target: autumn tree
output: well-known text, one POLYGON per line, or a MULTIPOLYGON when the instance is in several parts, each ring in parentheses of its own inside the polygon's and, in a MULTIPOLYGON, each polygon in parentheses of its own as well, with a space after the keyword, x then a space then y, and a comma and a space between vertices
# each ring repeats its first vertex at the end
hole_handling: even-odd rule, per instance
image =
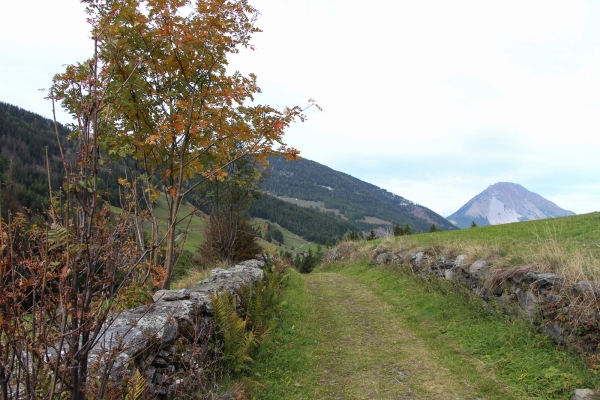
MULTIPOLYGON (((254 25, 259 12, 244 0, 81 0, 86 3, 93 36, 98 42, 98 59, 102 72, 98 77, 103 83, 102 101, 106 104, 99 119, 109 129, 98 139, 98 145, 114 157, 131 157, 140 169, 138 176, 146 197, 147 209, 152 213, 152 203, 162 194, 168 205, 167 228, 163 238, 165 251, 163 264, 165 276, 162 286, 168 288, 176 261, 176 233, 184 200, 202 181, 226 178, 225 167, 241 157, 252 155, 259 164, 267 165, 267 156, 278 153, 291 160, 297 157, 297 150, 286 147, 282 140, 285 129, 294 121, 304 119, 303 108, 295 107, 278 110, 270 106, 253 104, 254 96, 261 91, 253 74, 247 76, 228 70, 228 57, 243 47, 252 47, 249 40, 259 29, 254 25)), ((160 241, 156 218, 150 218, 153 225, 151 251, 158 252, 160 241)), ((77 98, 62 97, 63 104, 72 104, 77 98)))

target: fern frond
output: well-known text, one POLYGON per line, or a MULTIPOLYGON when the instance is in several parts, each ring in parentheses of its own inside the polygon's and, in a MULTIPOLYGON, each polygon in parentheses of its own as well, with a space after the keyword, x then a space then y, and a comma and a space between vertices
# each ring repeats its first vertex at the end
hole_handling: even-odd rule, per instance
POLYGON ((127 392, 124 400, 143 400, 147 383, 147 378, 141 374, 139 370, 136 369, 136 374, 129 380, 127 387, 127 392))

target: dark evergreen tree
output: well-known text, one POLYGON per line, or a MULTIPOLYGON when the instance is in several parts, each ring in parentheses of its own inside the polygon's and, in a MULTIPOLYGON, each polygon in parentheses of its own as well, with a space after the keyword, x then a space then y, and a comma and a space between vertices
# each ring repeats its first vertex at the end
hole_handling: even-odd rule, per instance
POLYGON ((298 268, 299 272, 304 274, 309 273, 315 268, 319 261, 318 256, 314 255, 311 249, 309 249, 308 254, 309 255, 304 256, 302 259, 298 268))
POLYGON ((439 230, 435 224, 432 224, 429 229, 429 232, 432 233, 439 231, 439 230))
POLYGON ((411 235, 412 233, 411 227, 407 223, 403 229, 403 234, 406 235, 411 235))
POLYGON ((404 233, 402 227, 397 223, 394 228, 393 234, 395 235, 393 236, 402 236, 404 233))
POLYGON ((369 234, 366 238, 367 241, 368 239, 368 241, 376 239, 377 237, 375 233, 374 229, 371 229, 369 234))
POLYGON ((284 243, 284 237, 282 231, 275 226, 271 226, 269 230, 265 233, 264 239, 269 242, 271 242, 274 240, 282 244, 284 243))
POLYGON ((470 227, 473 228, 477 227, 477 223, 476 225, 475 221, 472 221, 472 223, 470 227))

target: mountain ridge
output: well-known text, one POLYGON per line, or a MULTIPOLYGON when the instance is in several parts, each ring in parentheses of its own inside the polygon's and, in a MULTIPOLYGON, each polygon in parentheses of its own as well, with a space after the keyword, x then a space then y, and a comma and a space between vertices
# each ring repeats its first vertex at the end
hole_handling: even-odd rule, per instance
POLYGON ((362 181, 343 172, 336 171, 331 168, 311 160, 303 159, 297 162, 286 162, 279 157, 274 157, 270 159, 271 168, 270 175, 266 177, 263 186, 265 191, 280 198, 286 197, 320 203, 323 209, 336 210, 346 219, 356 224, 362 229, 369 229, 382 225, 368 222, 377 219, 387 221, 393 225, 398 224, 402 226, 408 224, 414 232, 422 231, 427 232, 433 223, 440 229, 455 229, 455 227, 440 215, 425 207, 370 183, 362 181))

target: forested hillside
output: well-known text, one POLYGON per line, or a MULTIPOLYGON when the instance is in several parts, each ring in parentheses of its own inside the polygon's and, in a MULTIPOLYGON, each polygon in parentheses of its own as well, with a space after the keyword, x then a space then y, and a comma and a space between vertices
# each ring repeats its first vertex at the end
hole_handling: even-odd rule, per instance
MULTIPOLYGON (((41 116, 6 103, 0 102, 0 178, 2 182, 2 194, 1 199, 3 216, 10 209, 13 213, 20 210, 23 206, 35 211, 40 211, 48 205, 48 174, 46 166, 46 147, 50 158, 50 174, 52 187, 58 190, 64 178, 64 171, 60 158, 53 122, 41 116)), ((72 147, 66 140, 68 131, 64 126, 59 124, 58 130, 66 150, 70 155, 72 147)))
MULTIPOLYGON (((49 157, 51 188, 55 191, 60 189, 64 180, 65 172, 61 159, 53 121, 39 115, 0 101, 0 180, 2 215, 6 216, 9 209, 13 212, 22 211, 24 206, 37 214, 48 206, 49 197, 48 192, 48 172, 46 166, 46 147, 49 157)), ((111 164, 101 170, 99 185, 104 191, 105 198, 111 198, 112 202, 116 204, 118 196, 115 171, 123 171, 123 164, 111 164)), ((72 163, 76 160, 75 152, 77 141, 67 139, 69 131, 65 126, 59 123, 58 130, 63 150, 68 161, 72 163)))
POLYGON ((321 213, 313 209, 302 207, 280 200, 269 195, 263 195, 258 200, 254 201, 250 209, 250 214, 254 217, 266 219, 276 223, 309 241, 324 244, 328 241, 334 243, 340 239, 348 230, 357 230, 356 225, 339 217, 325 213, 321 213))
MULTIPOLYGON (((403 226, 409 224, 416 231, 427 231, 432 223, 444 229, 451 229, 450 224, 432 211, 370 184, 306 159, 299 162, 286 162, 279 158, 270 158, 272 167, 263 184, 264 190, 271 194, 304 199, 322 203, 325 208, 339 210, 339 214, 319 212, 316 208, 303 207, 266 195, 255 202, 250 209, 251 216, 271 220, 309 241, 324 244, 328 241, 335 242, 349 230, 365 230, 382 225, 373 220, 365 221, 365 217, 373 217, 403 226)), ((37 212, 48 206, 48 182, 46 166, 46 146, 50 159, 50 175, 53 190, 58 190, 62 185, 64 174, 52 121, 43 117, 9 104, 0 103, 0 168, 2 212, 6 214, 7 210, 20 211, 25 207, 37 212)), ((118 205, 117 177, 124 176, 124 160, 101 168, 99 184, 104 190, 103 198, 111 200, 114 205, 118 205)), ((67 140, 68 129, 59 123, 58 128, 64 150, 69 160, 74 161, 74 149, 77 141, 67 140)))
POLYGON ((456 229, 446 219, 425 207, 416 204, 402 197, 343 173, 334 170, 318 163, 305 159, 298 162, 287 162, 280 158, 270 158, 272 168, 264 183, 264 189, 273 195, 290 197, 324 203, 325 208, 336 209, 350 221, 356 224, 362 229, 369 229, 375 225, 364 221, 365 217, 374 217, 403 226, 408 223, 414 231, 428 231, 429 227, 433 224, 442 229, 456 229))

